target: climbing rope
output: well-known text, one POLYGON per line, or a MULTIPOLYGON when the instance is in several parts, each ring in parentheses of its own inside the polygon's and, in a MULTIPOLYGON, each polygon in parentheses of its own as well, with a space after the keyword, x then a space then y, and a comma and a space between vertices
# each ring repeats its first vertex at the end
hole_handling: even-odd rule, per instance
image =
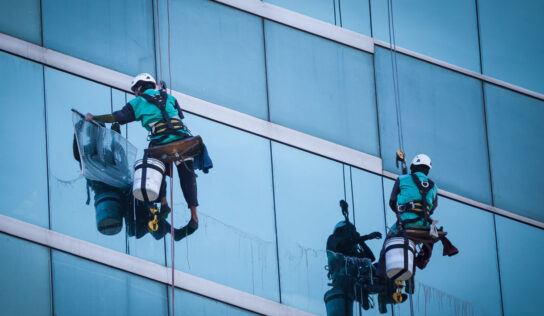
POLYGON ((170 229, 171 241, 171 259, 172 263, 171 267, 172 281, 171 291, 172 301, 172 315, 175 315, 175 305, 174 301, 175 285, 175 249, 174 245, 175 239, 174 234, 174 219, 173 196, 173 171, 174 163, 170 163, 170 194, 171 216, 171 225, 170 229))
POLYGON ((158 39, 159 59, 159 70, 157 74, 159 77, 159 82, 163 79, 162 70, 162 58, 161 39, 160 24, 159 5, 159 0, 156 0, 156 12, 157 18, 156 16, 157 24, 157 33, 158 39))
POLYGON ((401 108, 400 99, 397 56, 396 40, 394 28, 393 5, 393 0, 388 0, 388 20, 389 38, 390 46, 389 44, 390 51, 392 70, 393 79, 394 97, 396 112, 397 127, 398 137, 398 141, 400 150, 404 152, 404 145, 402 125, 401 108))
MULTIPOLYGON (((173 171, 174 163, 170 163, 170 198, 171 216, 170 220, 171 249, 171 279, 172 277, 171 285, 172 315, 175 315, 175 249, 174 245, 175 239, 174 221, 173 194, 173 171)), ((159 0, 156 0, 156 12, 158 41, 159 57, 159 82, 163 82, 162 50, 161 45, 161 38, 159 6, 159 0)), ((170 29, 169 6, 169 0, 166 1, 167 17, 167 41, 168 61, 169 81, 170 85, 172 81, 171 71, 170 58, 170 29)), ((172 91, 170 87, 170 93, 172 91)))
MULTIPOLYGON (((397 153, 397 159, 398 161, 401 157, 404 162, 405 160, 404 154, 405 152, 403 135, 401 106, 398 69, 396 39, 395 34, 394 19, 393 0, 387 0, 389 40, 390 45, 389 45, 391 60, 395 104, 398 136, 398 141, 400 152, 397 153)), ((410 315, 414 316, 413 301, 412 294, 409 294, 410 304, 410 315)), ((403 170, 403 174, 406 170, 405 163, 401 163, 403 170)), ((393 310, 393 315, 395 315, 394 308, 393 310)))

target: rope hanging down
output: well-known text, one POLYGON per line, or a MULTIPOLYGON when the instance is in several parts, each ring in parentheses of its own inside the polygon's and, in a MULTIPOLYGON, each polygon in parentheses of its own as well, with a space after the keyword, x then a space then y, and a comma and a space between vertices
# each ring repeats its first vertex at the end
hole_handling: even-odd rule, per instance
POLYGON ((396 111, 397 126, 398 138, 399 147, 402 152, 405 152, 404 145, 402 123, 401 106, 400 101, 399 82, 398 73, 397 54, 395 32, 394 28, 393 5, 393 0, 388 0, 388 22, 390 49, 391 60, 393 80, 394 96, 396 111))
MULTIPOLYGON (((171 283, 172 315, 175 315, 175 249, 174 245, 175 241, 174 217, 173 198, 173 171, 174 163, 170 163, 170 201, 171 213, 170 222, 171 248, 171 277, 172 281, 171 283)), ((159 61, 159 71, 158 73, 161 86, 164 84, 163 79, 161 37, 160 20, 159 7, 160 9, 159 0, 156 0, 157 29, 158 37, 159 61)), ((171 88, 172 82, 171 66, 170 31, 170 13, 169 0, 166 0, 167 20, 167 37, 168 71, 170 90, 170 95, 172 92, 171 88)))
MULTIPOLYGON (((395 103, 397 124, 398 140, 400 152, 397 153, 397 164, 401 158, 402 160, 401 165, 404 173, 406 173, 405 152, 403 136, 402 117, 400 99, 399 81, 398 70, 396 40, 395 34, 394 19, 393 0, 387 0, 388 8, 388 22, 390 50, 392 70, 393 79, 394 97, 395 103)), ((410 315, 414 316, 413 296, 409 293, 410 307, 410 315)), ((393 310, 393 315, 395 314, 393 310)))

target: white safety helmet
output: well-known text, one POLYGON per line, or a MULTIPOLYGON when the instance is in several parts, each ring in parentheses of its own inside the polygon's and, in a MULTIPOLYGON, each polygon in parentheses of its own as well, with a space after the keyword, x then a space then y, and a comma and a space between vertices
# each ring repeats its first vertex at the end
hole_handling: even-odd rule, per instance
POLYGON ((433 168, 432 167, 432 165, 430 157, 424 154, 417 154, 413 159, 411 163, 411 165, 424 165, 430 168, 429 169, 433 168))
POLYGON ((150 74, 146 73, 142 73, 140 74, 139 74, 132 79, 130 87, 131 91, 134 91, 136 85, 140 82, 148 82, 153 83, 156 87, 156 82, 155 80, 150 74))

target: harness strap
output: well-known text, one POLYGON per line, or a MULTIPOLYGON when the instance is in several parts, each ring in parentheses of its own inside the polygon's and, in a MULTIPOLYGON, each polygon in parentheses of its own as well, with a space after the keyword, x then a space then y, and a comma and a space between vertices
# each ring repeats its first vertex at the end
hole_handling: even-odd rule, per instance
POLYGON ((429 219, 430 207, 427 200, 427 196, 429 192, 434 186, 435 185, 433 181, 429 179, 428 180, 427 182, 421 182, 418 177, 415 173, 412 173, 411 176, 414 183, 417 187, 422 197, 422 198, 421 202, 423 206, 424 216, 425 221, 429 223, 431 222, 429 219))
MULTIPOLYGON (((154 141, 159 144, 171 135, 184 136, 188 136, 187 134, 179 131, 179 129, 186 129, 184 124, 178 119, 174 117, 171 119, 166 111, 166 103, 168 95, 164 90, 161 90, 159 94, 152 96, 145 93, 141 95, 146 101, 156 106, 161 112, 162 120, 161 120, 153 125, 153 130, 152 135, 160 137, 154 141)), ((182 114, 180 113, 178 108, 176 108, 179 117, 182 117, 182 114)))

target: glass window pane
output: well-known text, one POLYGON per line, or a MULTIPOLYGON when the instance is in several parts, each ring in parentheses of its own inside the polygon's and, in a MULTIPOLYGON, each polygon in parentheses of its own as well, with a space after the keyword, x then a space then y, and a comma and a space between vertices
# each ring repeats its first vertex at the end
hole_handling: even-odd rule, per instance
MULTIPOLYGON (((449 1, 420 0, 418 1, 393 1, 393 20, 395 28, 395 37, 397 45, 440 60, 478 72, 480 71, 480 65, 478 41, 478 29, 475 0, 449 1)), ((387 7, 388 1, 378 0, 371 0, 373 36, 389 43, 388 11, 387 7)))
MULTIPOLYGON (((230 316, 247 315, 245 316, 254 315, 258 315, 249 311, 243 310, 233 306, 220 302, 192 293, 178 289, 175 289, 175 315, 219 315, 230 316)), ((168 293, 169 297, 171 297, 171 289, 169 286, 168 293)))
MULTIPOLYGON (((187 115, 186 124, 196 136, 201 134, 215 166, 206 175, 197 170, 199 228, 195 233, 176 243, 175 254, 175 265, 176 269, 272 300, 279 301, 278 275, 274 218, 272 179, 270 157, 270 144, 268 140, 207 120, 191 115, 187 115)), ((187 224, 190 214, 180 188, 177 174, 174 180, 174 227, 179 228, 187 224)), ((170 238, 167 238, 166 252, 170 258, 170 238)))
POLYGON ((339 25, 344 28, 349 29, 368 36, 371 36, 371 26, 370 11, 369 0, 338 0, 340 7, 340 13, 339 15, 340 21, 339 25))
POLYGON ((53 269, 53 285, 55 313, 59 315, 167 315, 167 301, 166 286, 159 283, 118 270, 57 251, 53 251, 52 255, 53 269))
POLYGON ((0 248, 5 255, 2 256, 0 274, 0 281, 2 292, 0 296, 0 301, 3 315, 51 315, 50 272, 50 254, 49 249, 23 240, 6 235, 0 233, 0 248))
POLYGON ((321 138, 377 156, 379 155, 372 55, 272 22, 265 21, 268 78, 271 121, 321 138))
POLYGON ((0 143, 3 149, 2 164, 0 168, 5 179, 0 184, 0 189, 5 207, 0 208, 0 213, 44 227, 49 226, 48 215, 47 177, 45 134, 43 83, 43 66, 0 52, 0 67, 2 71, 0 78, 0 84, 3 88, 0 97, 0 102, 5 119, 0 126, 0 143))
MULTIPOLYGON (((501 315, 501 301, 493 218, 492 214, 443 197, 438 196, 438 207, 432 217, 439 221, 438 227, 443 226, 448 233, 447 237, 459 251, 457 255, 450 257, 442 255, 443 246, 440 242, 435 244, 430 262, 424 270, 417 269, 415 277, 416 281, 415 291, 413 295, 414 309, 417 315, 501 315)), ((384 197, 387 204, 394 183, 391 179, 384 179, 384 197)), ((395 222, 395 215, 388 207, 387 214, 388 227, 395 222)), ((409 301, 400 307, 401 315, 408 315, 410 311, 409 301)))
POLYGON ((494 202, 496 206, 544 222, 544 216, 542 212, 544 201, 542 190, 544 186, 544 177, 542 177, 542 158, 544 154, 544 132, 541 119, 544 115, 544 102, 495 86, 485 84, 486 109, 491 167, 494 193, 494 202))
POLYGON ((96 115, 111 113, 111 93, 110 88, 49 68, 45 68, 45 89, 47 109, 47 132, 49 160, 49 173, 51 220, 51 229, 78 238, 120 251, 125 251, 125 235, 124 230, 112 236, 103 235, 98 231, 94 203, 94 195, 91 189, 89 205, 85 204, 88 199, 86 181, 81 174, 80 164, 74 159, 73 148, 74 131, 71 108, 75 108, 83 113, 90 112, 96 115))
POLYGON ((266 2, 285 8, 289 10, 295 11, 308 16, 324 21, 328 23, 335 24, 335 0, 295 0, 297 1, 289 0, 266 0, 266 2))
POLYGON ((143 72, 154 72, 153 14, 151 1, 145 0, 124 0, 120 1, 98 0, 94 1, 76 0, 42 0, 43 20, 43 39, 45 47, 124 73, 132 75, 143 72))
MULTIPOLYGON (((262 19, 224 5, 205 0, 184 0, 182 1, 171 1, 170 25, 171 29, 171 55, 172 87, 178 91, 267 120, 268 116, 266 97, 266 85, 263 42, 262 19)), ((163 59, 163 75, 168 82, 166 1, 158 2, 163 9, 160 18, 163 59)))
MULTIPOLYGON (((484 112, 481 81, 402 55, 398 55, 398 67, 400 103, 404 142, 408 163, 416 154, 425 153, 431 157, 433 165, 430 175, 440 188, 489 204, 491 199, 484 112)), ((395 152, 399 149, 396 112, 390 52, 382 48, 376 48, 375 58, 381 146, 384 169, 393 172, 400 172, 395 166, 395 152)))
POLYGON ((503 293, 504 315, 519 315, 536 316, 542 314, 542 285, 544 282, 544 278, 543 274, 538 272, 542 269, 544 249, 542 242, 544 239, 544 231, 540 229, 498 216, 496 216, 497 236, 502 288, 503 293))
POLYGON ((542 30, 544 26, 543 14, 544 10, 544 2, 539 0, 509 1, 477 0, 478 8, 482 57, 482 67, 485 74, 544 94, 544 78, 542 70, 544 66, 544 34, 542 30))
POLYGON ((41 31, 40 0, 19 0, 17 1, 3 2, 3 8, 0 12, 0 32, 31 42, 35 44, 41 45, 41 31))
POLYGON ((272 147, 274 171, 274 182, 279 252, 282 303, 316 314, 326 314, 323 296, 329 288, 328 284, 327 271, 323 268, 327 264, 326 247, 327 239, 336 224, 343 219, 338 202, 344 198, 344 190, 342 164, 276 143, 272 143, 272 147))

